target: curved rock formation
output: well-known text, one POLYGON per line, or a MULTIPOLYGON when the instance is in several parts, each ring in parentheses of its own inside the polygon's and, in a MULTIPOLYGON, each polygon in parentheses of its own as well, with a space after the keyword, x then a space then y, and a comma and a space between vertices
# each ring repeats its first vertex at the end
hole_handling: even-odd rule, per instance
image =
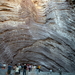
POLYGON ((66 71, 70 72, 75 71, 75 34, 75 9, 73 8, 74 6, 71 2, 71 4, 65 0, 1 0, 0 3, 0 61, 2 62, 11 63, 9 62, 18 63, 23 63, 23 62, 35 65, 41 65, 42 67, 41 69, 44 71, 48 71, 51 67, 53 70, 54 71, 58 71, 59 68, 63 70, 61 71, 66 71))

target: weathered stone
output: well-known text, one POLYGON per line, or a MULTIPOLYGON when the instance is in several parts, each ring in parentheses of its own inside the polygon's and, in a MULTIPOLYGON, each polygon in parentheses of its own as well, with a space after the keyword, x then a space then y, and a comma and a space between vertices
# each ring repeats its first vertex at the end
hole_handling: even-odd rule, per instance
POLYGON ((13 64, 16 63, 29 63, 35 65, 41 65, 42 67, 41 69, 45 71, 49 71, 49 69, 53 68, 53 71, 58 71, 59 68, 63 70, 61 71, 66 71, 70 72, 75 71, 75 45, 75 9, 73 8, 74 4, 70 5, 70 3, 64 0, 1 0, 0 3, 0 61, 3 62, 9 63, 12 62, 13 64))

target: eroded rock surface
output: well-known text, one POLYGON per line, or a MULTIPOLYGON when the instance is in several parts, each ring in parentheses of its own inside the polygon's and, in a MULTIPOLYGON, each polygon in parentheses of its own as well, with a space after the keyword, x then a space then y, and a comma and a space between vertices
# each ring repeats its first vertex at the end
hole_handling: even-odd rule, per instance
POLYGON ((45 71, 49 71, 50 68, 54 69, 52 70, 54 71, 58 71, 59 68, 63 70, 61 71, 66 71, 70 72, 75 71, 75 13, 72 2, 70 6, 70 3, 64 0, 1 0, 0 3, 0 61, 2 62, 11 63, 9 62, 17 63, 21 62, 29 63, 35 65, 41 65, 42 67, 41 69, 45 71))

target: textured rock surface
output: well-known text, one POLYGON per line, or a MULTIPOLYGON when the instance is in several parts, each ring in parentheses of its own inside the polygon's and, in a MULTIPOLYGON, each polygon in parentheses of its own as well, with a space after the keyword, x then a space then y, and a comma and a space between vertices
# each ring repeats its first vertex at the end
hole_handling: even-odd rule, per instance
POLYGON ((71 6, 70 3, 64 0, 0 0, 0 61, 4 62, 9 63, 12 61, 14 63, 19 62, 23 62, 37 65, 38 64, 42 65, 42 70, 47 71, 51 68, 54 70, 52 71, 57 71, 60 67, 63 71, 67 71, 70 72, 75 71, 75 14, 74 14, 75 12, 73 7, 73 3, 71 6))

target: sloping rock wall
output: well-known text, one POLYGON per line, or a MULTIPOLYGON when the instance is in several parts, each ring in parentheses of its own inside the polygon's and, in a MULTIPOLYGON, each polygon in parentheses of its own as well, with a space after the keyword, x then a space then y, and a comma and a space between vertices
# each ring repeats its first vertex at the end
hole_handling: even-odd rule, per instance
POLYGON ((66 71, 70 72, 75 71, 75 34, 75 12, 72 5, 70 5, 70 3, 64 0, 1 0, 0 3, 0 61, 3 62, 9 63, 12 62, 13 64, 16 63, 29 63, 35 65, 39 65, 43 66, 40 68, 45 71, 49 71, 49 69, 53 69, 53 71, 58 71, 59 68, 63 70, 61 71, 66 71))

